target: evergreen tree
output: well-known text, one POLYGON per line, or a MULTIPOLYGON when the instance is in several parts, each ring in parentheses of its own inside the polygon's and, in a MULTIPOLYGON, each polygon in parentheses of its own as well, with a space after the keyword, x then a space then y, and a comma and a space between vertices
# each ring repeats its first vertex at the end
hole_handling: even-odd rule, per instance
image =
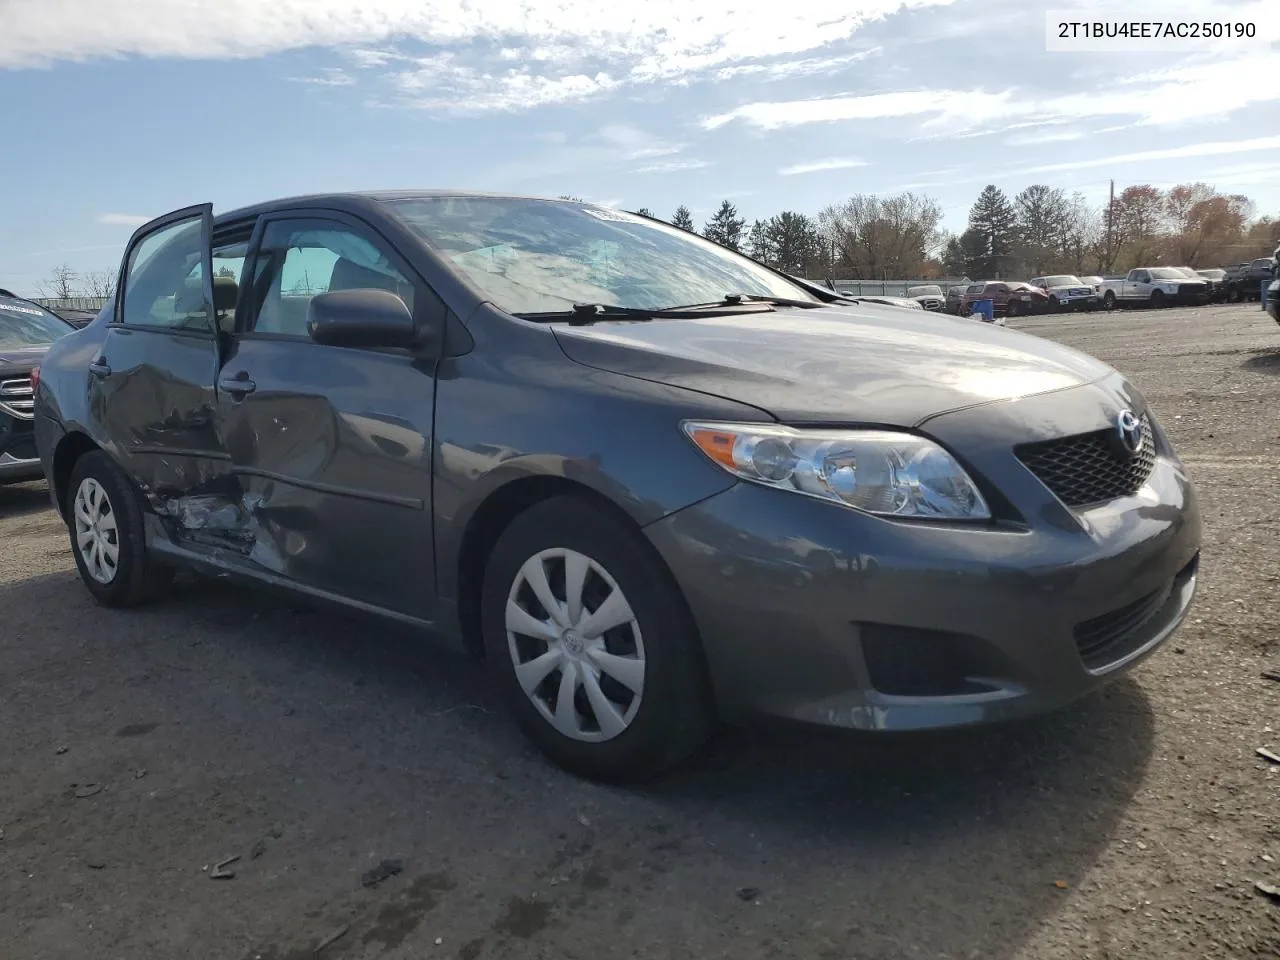
POLYGON ((745 220, 741 218, 735 205, 726 199, 704 227, 703 234, 706 238, 734 250, 739 250, 745 226, 745 220))
POLYGON ((634 212, 638 215, 653 218, 656 216, 653 213, 648 207, 642 207, 635 211, 634 212))
POLYGON ((971 274, 986 279, 996 277, 1010 260, 1017 237, 1017 218, 1015 209, 1003 191, 994 185, 988 185, 979 196, 970 211, 968 234, 972 234, 980 243, 980 258, 971 274))
POLYGON ((691 212, 687 206, 681 204, 676 210, 670 222, 675 226, 689 232, 694 232, 695 228, 691 212))
POLYGON ((745 252, 752 258, 763 263, 772 265, 773 260, 769 234, 769 222, 757 219, 753 223, 748 233, 745 252))

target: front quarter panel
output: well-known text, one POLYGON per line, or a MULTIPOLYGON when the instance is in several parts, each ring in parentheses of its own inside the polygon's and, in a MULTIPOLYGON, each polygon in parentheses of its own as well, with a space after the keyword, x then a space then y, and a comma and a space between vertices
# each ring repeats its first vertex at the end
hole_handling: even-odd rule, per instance
POLYGON ((99 446, 106 447, 110 445, 100 424, 91 416, 88 403, 88 365, 99 355, 107 327, 99 320, 65 337, 53 344, 41 362, 39 386, 35 399, 35 434, 37 447, 47 478, 52 479, 52 459, 57 443, 68 433, 84 433, 99 446))
POLYGON ((735 485, 734 478, 701 455, 679 428, 681 420, 693 418, 772 422, 761 410, 702 393, 584 367, 566 358, 550 329, 507 319, 486 309, 469 324, 477 345, 468 355, 442 360, 437 381, 434 506, 440 593, 445 598, 457 597, 458 562, 468 523, 487 500, 506 485, 532 477, 556 477, 578 484, 612 501, 641 527, 735 485))

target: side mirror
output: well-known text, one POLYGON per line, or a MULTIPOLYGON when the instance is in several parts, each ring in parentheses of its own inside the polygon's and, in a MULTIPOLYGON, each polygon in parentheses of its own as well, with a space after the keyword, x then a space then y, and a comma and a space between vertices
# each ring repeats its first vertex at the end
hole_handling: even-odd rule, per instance
POLYGON ((420 344, 411 312, 402 298, 391 292, 379 289, 350 289, 319 294, 311 299, 308 307, 307 330, 312 340, 320 344, 346 347, 407 348, 420 344))

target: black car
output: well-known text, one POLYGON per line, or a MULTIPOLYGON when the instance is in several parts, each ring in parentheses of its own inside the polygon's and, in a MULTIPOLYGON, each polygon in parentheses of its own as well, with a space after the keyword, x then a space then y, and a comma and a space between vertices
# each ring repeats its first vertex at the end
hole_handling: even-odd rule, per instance
POLYGON ((1277 323, 1280 323, 1280 279, 1272 281, 1267 290, 1266 311, 1277 323))
POLYGON ((33 392, 31 374, 52 343, 76 329, 38 304, 17 296, 6 290, 0 290, 0 484, 40 480, 43 475, 33 436, 33 392))
POLYGON ((582 202, 474 194, 403 192, 286 199, 213 217, 209 205, 180 210, 142 226, 128 244, 109 314, 54 344, 41 366, 35 403, 37 446, 85 588, 102 604, 127 607, 156 594, 179 566, 221 573, 424 628, 485 658, 526 733, 557 763, 594 777, 640 777, 689 754, 709 736, 717 719, 760 714, 829 727, 883 732, 959 726, 1051 711, 1095 689, 1157 649, 1188 615, 1197 580, 1201 520, 1192 484, 1141 391, 1103 362, 1046 339, 925 311, 860 302, 788 277, 709 240, 652 219, 582 202))

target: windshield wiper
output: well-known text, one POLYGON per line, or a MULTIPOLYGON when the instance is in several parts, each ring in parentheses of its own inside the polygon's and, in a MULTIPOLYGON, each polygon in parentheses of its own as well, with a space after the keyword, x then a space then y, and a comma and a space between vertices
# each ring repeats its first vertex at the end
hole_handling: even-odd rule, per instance
MULTIPOLYGON (((587 325, 598 322, 621 319, 643 321, 659 318, 664 319, 691 319, 705 317, 708 313, 708 308, 727 308, 727 313, 759 312, 753 309, 741 309, 747 304, 723 301, 712 304, 697 305, 693 307, 649 308, 637 308, 595 303, 575 304, 569 310, 521 313, 515 314, 523 319, 538 321, 565 320, 571 325, 587 325)), ((768 305, 762 305, 767 311, 768 305)))
POLYGON ((825 306, 822 302, 802 300, 772 296, 737 293, 728 293, 721 300, 704 303, 684 305, 669 309, 682 310, 703 309, 728 306, 735 306, 747 303, 758 303, 776 306, 803 308, 813 308, 825 306))

